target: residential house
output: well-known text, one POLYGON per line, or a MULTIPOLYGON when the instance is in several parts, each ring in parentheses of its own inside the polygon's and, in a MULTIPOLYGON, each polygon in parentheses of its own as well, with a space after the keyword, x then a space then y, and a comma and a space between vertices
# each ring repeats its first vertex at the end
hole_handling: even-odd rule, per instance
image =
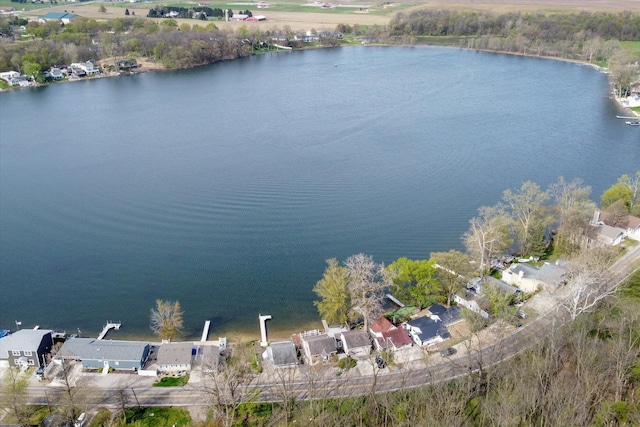
POLYGON ((431 319, 431 317, 423 316, 404 323, 403 326, 408 332, 416 344, 421 347, 429 347, 440 343, 451 337, 445 326, 441 321, 431 319))
POLYGON ((396 351, 402 348, 409 347, 411 346, 413 341, 406 331, 402 328, 398 328, 385 317, 381 315, 370 327, 370 331, 374 339, 374 343, 377 350, 389 350, 396 351))
POLYGON ((610 226, 605 224, 595 225, 596 232, 596 236, 597 242, 602 245, 609 246, 614 246, 619 245, 623 241, 625 236, 625 232, 622 228, 610 226))
POLYGON ((69 360, 80 360, 84 369, 107 369, 135 371, 141 370, 149 354, 150 347, 148 343, 133 341, 103 340, 99 340, 91 338, 71 338, 66 341, 56 355, 56 359, 69 360))
POLYGON ((49 71, 49 77, 53 79, 54 80, 60 80, 64 78, 65 76, 61 69, 56 67, 52 67, 49 71))
POLYGON ((79 76, 85 76, 96 75, 100 73, 100 71, 90 60, 85 62, 77 63, 71 63, 70 67, 73 73, 79 76))
POLYGON ((322 362, 327 362, 333 354, 337 354, 337 347, 335 338, 325 334, 321 334, 317 335, 309 335, 301 337, 301 343, 305 358, 308 364, 313 365, 322 362))
POLYGON ((364 330, 351 330, 340 333, 339 337, 342 343, 345 354, 353 356, 365 356, 370 354, 372 348, 370 334, 364 330))
POLYGON ((79 16, 73 13, 61 12, 50 12, 38 18, 40 23, 45 23, 51 21, 58 21, 64 24, 69 24, 79 16))
MULTIPOLYGON (((471 290, 479 295, 483 295, 483 289, 489 284, 495 287, 504 292, 518 296, 522 293, 522 290, 507 283, 505 281, 499 280, 491 276, 486 276, 482 278, 476 278, 470 281, 467 285, 467 289, 471 290)), ((522 265, 520 264, 512 264, 509 268, 513 267, 515 265, 522 265)), ((504 277, 504 271, 503 273, 503 279, 504 277)))
POLYGON ((460 308, 457 306, 451 306, 447 308, 440 304, 434 304, 429 308, 430 316, 433 320, 438 320, 443 322, 446 327, 451 326, 458 323, 463 321, 460 308))
POLYGON ((189 371, 191 370, 194 345, 189 342, 178 342, 174 343, 164 343, 159 346, 157 356, 156 362, 159 372, 168 373, 182 371, 189 371))
POLYGON ((596 211, 593 221, 592 221, 594 225, 608 225, 617 228, 622 229, 626 237, 640 242, 640 218, 630 215, 617 215, 604 211, 596 211))
POLYGON ((263 358, 272 362, 275 368, 291 367, 299 365, 297 351, 295 345, 292 341, 284 341, 282 342, 276 342, 272 343, 268 346, 263 354, 263 358))
POLYGON ((471 291, 467 291, 465 296, 458 295, 454 295, 453 299, 457 304, 466 308, 480 315, 485 319, 489 317, 488 311, 490 307, 489 301, 485 298, 471 291))
POLYGON ((53 346, 52 330, 30 329, 22 329, 0 338, 0 361, 4 362, 10 366, 40 366, 45 364, 45 357, 51 350, 53 346))
POLYGON ((0 78, 6 82, 11 86, 28 86, 29 84, 27 76, 25 76, 15 71, 4 72, 0 73, 0 78))

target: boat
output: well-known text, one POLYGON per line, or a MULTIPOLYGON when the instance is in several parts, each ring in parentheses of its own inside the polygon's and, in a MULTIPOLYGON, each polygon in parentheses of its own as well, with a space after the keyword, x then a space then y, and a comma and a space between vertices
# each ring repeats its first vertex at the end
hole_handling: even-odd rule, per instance
POLYGON ((640 121, 626 121, 625 124, 632 126, 640 126, 640 121))

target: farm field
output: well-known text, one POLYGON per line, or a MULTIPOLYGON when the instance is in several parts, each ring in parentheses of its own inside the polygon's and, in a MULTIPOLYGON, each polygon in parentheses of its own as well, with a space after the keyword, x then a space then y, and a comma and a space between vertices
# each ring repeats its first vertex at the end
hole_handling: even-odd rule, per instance
MULTIPOLYGON (((575 11, 620 11, 625 10, 640 11, 640 0, 480 0, 452 0, 431 2, 423 1, 404 1, 399 3, 385 2, 380 3, 350 0, 325 2, 332 7, 322 7, 323 1, 312 2, 289 0, 282 2, 267 2, 267 8, 257 8, 258 2, 234 2, 214 0, 206 2, 209 7, 227 9, 237 11, 249 9, 255 15, 266 15, 266 21, 253 23, 241 22, 210 21, 220 28, 236 29, 245 26, 254 26, 269 29, 287 26, 293 30, 324 29, 333 29, 337 24, 360 25, 386 25, 397 11, 409 11, 420 8, 441 9, 462 9, 502 13, 512 11, 553 13, 575 11)), ((92 2, 80 3, 60 2, 56 5, 51 5, 47 2, 41 3, 13 3, 9 0, 0 0, 0 6, 11 6, 24 10, 21 14, 26 17, 43 15, 52 11, 72 11, 81 16, 93 19, 111 19, 125 16, 124 12, 126 8, 134 12, 137 17, 146 17, 148 10, 155 5, 197 6, 199 2, 191 0, 165 1, 150 1, 134 3, 92 2), (106 13, 99 13, 100 4, 106 6, 106 13)), ((203 21, 187 20, 179 20, 180 23, 203 24, 203 21)))

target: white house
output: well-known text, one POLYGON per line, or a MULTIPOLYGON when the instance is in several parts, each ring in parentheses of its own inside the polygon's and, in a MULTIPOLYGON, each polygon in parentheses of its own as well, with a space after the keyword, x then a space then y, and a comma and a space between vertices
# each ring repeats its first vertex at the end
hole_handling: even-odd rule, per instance
POLYGON ((434 320, 429 317, 423 316, 404 323, 403 325, 417 345, 423 347, 429 347, 440 343, 447 339, 451 336, 442 322, 434 320))
POLYGON ((339 336, 343 344, 344 352, 349 355, 356 356, 365 356, 371 354, 371 340, 368 332, 361 330, 352 330, 343 332, 339 336))

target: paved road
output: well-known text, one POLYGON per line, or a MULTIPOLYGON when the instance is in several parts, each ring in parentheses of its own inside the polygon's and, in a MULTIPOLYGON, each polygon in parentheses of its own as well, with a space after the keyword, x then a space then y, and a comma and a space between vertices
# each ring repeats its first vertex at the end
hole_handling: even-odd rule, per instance
MULTIPOLYGON (((557 292, 552 296, 556 305, 544 304, 549 309, 520 328, 494 328, 493 339, 472 339, 458 345, 458 353, 449 359, 434 355, 414 368, 401 368, 392 367, 381 370, 372 365, 372 375, 360 375, 353 369, 337 377, 336 370, 328 369, 316 372, 305 368, 298 369, 294 378, 281 375, 261 376, 258 381, 247 387, 258 393, 258 399, 265 401, 281 401, 288 396, 303 399, 326 397, 344 397, 411 388, 461 377, 502 362, 535 345, 545 338, 551 329, 565 322, 568 313, 560 307, 570 294, 570 289, 565 289, 564 294, 557 292)), ((150 379, 131 379, 128 384, 121 383, 102 388, 90 385, 83 388, 83 400, 101 406, 120 407, 124 399, 128 406, 136 405, 147 406, 201 406, 206 404, 206 395, 199 389, 197 380, 181 388, 157 388, 149 386, 150 379)), ((609 289, 615 288, 631 274, 640 267, 640 244, 619 259, 611 268, 612 276, 607 285, 609 289)), ((32 403, 44 405, 55 401, 63 391, 37 382, 28 387, 32 403)))

